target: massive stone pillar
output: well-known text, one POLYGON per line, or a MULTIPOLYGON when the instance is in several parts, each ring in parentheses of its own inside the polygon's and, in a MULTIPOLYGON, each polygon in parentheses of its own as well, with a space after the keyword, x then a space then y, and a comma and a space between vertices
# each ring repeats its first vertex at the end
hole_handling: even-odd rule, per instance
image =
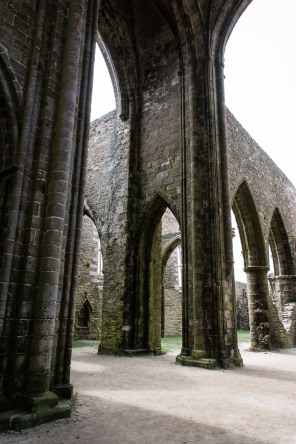
POLYGON ((124 124, 118 128, 118 168, 113 170, 108 184, 112 201, 107 216, 110 232, 115 219, 118 229, 106 242, 106 263, 114 267, 114 273, 106 277, 104 324, 102 343, 106 351, 118 351, 143 345, 157 349, 160 341, 160 325, 154 337, 149 330, 149 317, 155 317, 154 326, 160 323, 160 317, 151 311, 159 310, 158 303, 153 304, 153 293, 158 287, 158 275, 148 266, 155 224, 167 204, 180 217, 183 242, 184 288, 183 347, 180 359, 182 363, 210 368, 220 365, 227 367, 240 363, 235 338, 235 311, 232 287, 232 269, 230 213, 227 176, 222 62, 224 43, 235 21, 250 0, 205 2, 148 0, 144 2, 105 0, 30 1, 2 2, 0 62, 1 79, 11 90, 12 101, 1 86, 1 120, 3 116, 2 101, 16 112, 11 129, 15 159, 1 175, 10 175, 12 189, 5 210, 5 239, 1 238, 1 360, 1 411, 21 407, 24 411, 1 416, 1 427, 23 427, 70 414, 74 399, 70 378, 70 366, 80 239, 89 127, 89 117, 98 6, 104 4, 100 11, 105 24, 104 38, 109 49, 117 76, 118 96, 121 107, 120 117, 124 124), (157 195, 165 197, 145 221, 150 206, 157 195), (141 255, 146 257, 142 276, 138 271, 141 255), (149 272, 154 274, 147 294, 145 284, 150 279, 149 272), (137 299, 137 292, 142 285, 142 292, 137 299))
MULTIPOLYGON (((7 216, 9 221, 4 247, 1 274, 1 359, 0 363, 1 379, 1 411, 10 410, 7 414, 3 413, 0 418, 0 428, 12 427, 23 428, 61 417, 69 416, 75 400, 70 382, 70 367, 79 245, 83 210, 83 192, 89 128, 89 117, 97 15, 97 1, 49 2, 42 0, 27 10, 27 25, 22 28, 28 35, 23 47, 23 55, 27 61, 27 69, 20 69, 16 61, 16 78, 12 84, 18 86, 23 96, 22 111, 17 110, 20 133, 17 150, 18 154, 14 168, 13 189, 7 216)), ((6 16, 6 20, 23 18, 21 4, 6 16)), ((11 74, 7 63, 5 77, 11 74)))
POLYGON ((249 311, 251 335, 251 348, 255 350, 258 349, 270 349, 270 325, 269 316, 268 295, 268 286, 267 273, 270 267, 260 266, 250 266, 245 268, 245 270, 247 277, 247 283, 249 303, 249 311))
POLYGON ((214 64, 210 57, 205 56, 201 61, 191 62, 187 68, 190 85, 191 185, 191 225, 190 230, 192 234, 191 254, 192 260, 193 332, 193 348, 190 356, 186 356, 183 349, 177 360, 183 364, 213 368, 220 365, 227 367, 241 363, 236 341, 235 310, 235 302, 233 286, 233 275, 232 240, 227 172, 228 171, 225 135, 225 130, 223 84, 219 83, 223 77, 223 65, 218 62, 214 64))

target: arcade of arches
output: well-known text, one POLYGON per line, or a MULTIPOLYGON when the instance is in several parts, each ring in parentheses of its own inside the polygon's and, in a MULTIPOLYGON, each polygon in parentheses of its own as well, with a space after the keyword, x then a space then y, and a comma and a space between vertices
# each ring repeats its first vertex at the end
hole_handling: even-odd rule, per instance
POLYGON ((232 244, 231 207, 235 213, 242 243, 248 286, 252 348, 259 349, 295 344, 295 190, 286 178, 260 150, 226 110, 224 101, 223 56, 226 43, 234 25, 251 0, 172 0, 120 0, 37 0, 10 2, 0 0, 1 37, 0 43, 1 237, 1 291, 0 428, 27 427, 69 415, 75 399, 70 379, 71 350, 75 323, 82 330, 101 317, 101 353, 160 352, 164 299, 160 297, 166 261, 181 239, 182 286, 182 348, 177 359, 183 365, 230 368, 242 364, 237 344, 232 244), (100 129, 89 124, 95 44, 101 43, 112 76, 116 99, 116 111, 100 120, 100 129), (92 260, 85 264, 89 281, 89 293, 85 294, 75 318, 82 226, 85 217, 90 218, 88 233, 96 242, 92 260), (165 220, 172 213, 178 226, 176 231, 162 232, 165 220), (272 253, 275 271, 268 290, 268 244, 272 253), (101 306, 95 306, 89 295, 102 286, 101 306), (103 277, 99 272, 99 249, 103 257, 103 277), (105 147, 98 152, 91 147, 95 144, 105 147), (89 134, 92 140, 88 156, 89 134))

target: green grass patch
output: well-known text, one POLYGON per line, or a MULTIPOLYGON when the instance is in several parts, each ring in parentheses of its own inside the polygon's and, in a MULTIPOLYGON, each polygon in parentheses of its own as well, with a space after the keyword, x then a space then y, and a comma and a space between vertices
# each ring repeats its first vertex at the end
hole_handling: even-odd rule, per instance
MULTIPOLYGON (((169 335, 162 338, 161 343, 161 348, 163 353, 167 353, 169 351, 173 349, 177 349, 181 350, 182 346, 182 336, 180 335, 169 335)), ((250 331, 242 330, 238 330, 237 334, 238 336, 238 344, 243 343, 250 342, 250 331)))
POLYGON ((182 347, 182 336, 180 335, 169 335, 162 338, 161 343, 161 348, 163 353, 165 353, 173 349, 181 349, 182 347))
POLYGON ((250 331, 248 330, 238 330, 237 333, 238 339, 238 343, 241 343, 250 342, 250 331))
MULTIPOLYGON (((169 335, 162 338, 161 343, 161 348, 163 353, 166 353, 173 349, 177 349, 181 350, 182 346, 182 335, 169 335)), ((100 342, 96 340, 77 340, 73 342, 73 348, 91 347, 98 348, 100 342)), ((242 330, 238 330, 237 334, 238 336, 238 344, 243 343, 250 342, 250 331, 242 330)))
POLYGON ((76 340, 77 341, 73 341, 73 348, 93 347, 99 348, 98 347, 100 342, 96 340, 86 340, 82 341, 76 340))

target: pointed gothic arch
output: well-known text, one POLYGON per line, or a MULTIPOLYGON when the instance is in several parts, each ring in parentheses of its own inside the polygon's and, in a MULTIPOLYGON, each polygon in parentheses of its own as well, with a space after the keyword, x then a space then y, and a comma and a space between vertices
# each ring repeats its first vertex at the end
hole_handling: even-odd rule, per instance
POLYGON ((275 208, 271 221, 270 225, 269 238, 269 244, 271 249, 273 260, 275 272, 275 276, 284 275, 295 275, 295 266, 292 255, 289 240, 281 214, 278 208, 275 208))
POLYGON ((254 200, 247 182, 243 181, 236 192, 233 203, 233 209, 237 222, 242 245, 244 261, 245 271, 247 275, 250 325, 251 331, 251 347, 254 349, 261 349, 270 348, 268 293, 268 289, 267 272, 269 268, 264 240, 258 213, 254 200))
POLYGON ((168 260, 173 251, 179 246, 181 245, 181 235, 176 235, 169 243, 169 244, 165 246, 165 247, 162 254, 162 265, 163 269, 165 267, 168 260))
POLYGON ((181 237, 181 233, 174 236, 167 245, 164 246, 162 254, 162 280, 161 284, 162 288, 161 315, 161 336, 163 337, 168 334, 173 335, 180 334, 182 331, 182 317, 183 313, 182 306, 182 268, 181 237))
POLYGON ((140 232, 138 254, 138 265, 136 297, 136 303, 134 309, 134 313, 133 344, 135 349, 144 349, 157 351, 161 349, 161 328, 157 329, 155 325, 161 325, 161 300, 162 266, 161 224, 161 220, 167 208, 170 209, 179 223, 178 218, 170 205, 160 194, 156 194, 146 213, 140 232))
POLYGON ((255 202, 249 187, 246 181, 243 181, 240 186, 239 186, 234 198, 232 207, 237 223, 241 240, 245 267, 252 266, 268 266, 266 250, 262 230, 258 213, 255 202))
POLYGON ((80 328, 88 328, 91 317, 92 311, 93 311, 90 303, 88 299, 86 299, 82 305, 81 303, 80 309, 78 315, 77 321, 79 329, 80 328))

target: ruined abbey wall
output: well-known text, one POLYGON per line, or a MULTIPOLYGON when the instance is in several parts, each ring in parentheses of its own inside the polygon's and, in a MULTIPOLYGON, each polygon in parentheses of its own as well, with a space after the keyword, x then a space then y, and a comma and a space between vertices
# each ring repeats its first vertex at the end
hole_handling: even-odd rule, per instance
MULTIPOLYGON (((291 243, 291 252, 294 239, 296 212, 296 193, 294 187, 282 172, 228 111, 227 116, 227 128, 229 152, 231 198, 232 200, 240 184, 245 181, 251 191, 260 219, 267 249, 269 238, 271 219, 276 206, 280 212, 291 243)), ((114 205, 115 213, 110 212, 110 205, 114 204, 109 188, 105 184, 113 183, 114 188, 120 188, 120 178, 124 173, 124 166, 121 161, 121 156, 116 157, 115 148, 118 128, 114 127, 117 111, 113 111, 92 123, 90 145, 90 155, 88 167, 88 177, 85 196, 86 204, 101 230, 103 251, 107 242, 111 243, 116 231, 113 221, 121 210, 114 205), (117 173, 112 172, 114 168, 117 173), (99 189, 100 193, 95 192, 99 189)), ((176 250, 167 261, 167 267, 164 273, 164 299, 169 319, 170 327, 164 330, 165 334, 181 333, 181 310, 182 296, 178 284, 176 260, 176 250)), ((238 328, 243 329, 249 329, 247 290, 245 284, 236 283, 237 304, 238 308, 237 316, 238 328)), ((162 221, 162 236, 163 250, 175 237, 180 236, 179 225, 173 214, 167 211, 162 221)), ((164 177, 166 181, 175 180, 175 170, 170 168, 170 159, 167 164, 161 166, 155 161, 149 164, 151 175, 156 171, 156 177, 164 177)), ((275 304, 273 320, 273 335, 285 336, 277 309, 275 304)), ((115 272, 112 267, 110 271, 110 277, 115 272)))
POLYGON ((275 208, 279 209, 281 215, 289 238, 291 253, 294 257, 295 247, 296 200, 296 192, 294 186, 280 169, 265 152, 239 123, 232 114, 228 110, 227 115, 227 142, 229 153, 230 189, 231 202, 233 202, 236 192, 243 181, 246 181, 254 199, 265 241, 268 245, 268 240, 272 218, 275 208))
POLYGON ((76 304, 75 317, 75 322, 74 339, 100 339, 101 333, 102 311, 103 283, 103 274, 99 273, 98 264, 99 250, 98 252, 99 238, 97 229, 89 216, 84 215, 83 222, 83 227, 81 239, 81 251, 78 275, 76 304))
MULTIPOLYGON (((239 186, 245 180, 250 189, 258 211, 265 241, 268 242, 271 221, 275 207, 279 209, 290 240, 292 255, 295 236, 296 206, 296 192, 294 187, 285 175, 236 120, 232 114, 227 112, 227 139, 229 150, 230 192, 232 201, 239 186)), ((120 188, 120 181, 118 171, 123 171, 125 167, 120 156, 116 161, 116 156, 110 157, 115 152, 113 131, 116 112, 112 112, 92 123, 91 131, 90 150, 88 169, 88 177, 85 197, 87 202, 97 215, 99 225, 106 225, 105 218, 116 219, 116 215, 108 210, 108 204, 112 199, 110 192, 106 195, 108 187, 104 186, 112 180, 120 188), (109 150, 109 158, 105 164, 105 154, 109 150), (101 191, 96 193, 96 189, 101 191)), ((175 170, 170 168, 170 159, 167 166, 156 167, 155 179, 163 174, 167 181, 172 180, 176 183, 178 182, 175 170)), ((149 165, 152 178, 155 171, 154 167, 158 164, 156 160, 154 164, 149 165)), ((159 188, 164 194, 168 186, 163 186, 159 188)), ((115 231, 111 230, 110 236, 115 231)), ((121 210, 116 208, 117 213, 121 210)), ((108 227, 112 226, 109 221, 108 227)), ((160 122, 159 127, 163 127, 160 122)))
MULTIPOLYGON (((183 346, 177 362, 209 368, 243 365, 236 343, 235 304, 233 291, 229 183, 224 118, 223 55, 228 36, 239 17, 251 0, 178 1, 56 0, 0 0, 0 138, 3 148, 0 159, 1 181, 0 205, 1 215, 0 259, 1 263, 0 296, 1 351, 0 356, 0 408, 8 414, 2 418, 1 428, 30 426, 70 414, 75 398, 70 380, 71 351, 75 319, 75 304, 84 209, 94 223, 101 238, 105 269, 103 299, 101 353, 135 353, 160 349, 161 236, 160 219, 168 206, 181 226, 183 270, 183 346), (94 58, 98 30, 110 56, 117 106, 113 123, 105 116, 105 127, 100 134, 92 127, 95 136, 104 140, 102 152, 90 151, 88 168, 94 174, 86 178, 94 58)), ((294 259, 289 259, 287 244, 292 245, 292 230, 278 197, 272 221, 271 247, 280 257, 281 279, 277 281, 276 299, 284 302, 281 316, 294 303, 293 282, 294 259), (288 230, 289 240, 282 236, 288 230)), ((252 307, 253 345, 260 348, 270 345, 265 292, 267 285, 264 258, 263 247, 250 256, 250 263, 265 269, 251 268, 254 299, 252 307)), ((271 211, 266 211, 267 227, 271 217, 271 211)), ((246 193, 240 192, 240 205, 246 193)), ((265 240, 268 232, 262 222, 265 240)), ((253 234, 260 237, 258 228, 253 234)))

